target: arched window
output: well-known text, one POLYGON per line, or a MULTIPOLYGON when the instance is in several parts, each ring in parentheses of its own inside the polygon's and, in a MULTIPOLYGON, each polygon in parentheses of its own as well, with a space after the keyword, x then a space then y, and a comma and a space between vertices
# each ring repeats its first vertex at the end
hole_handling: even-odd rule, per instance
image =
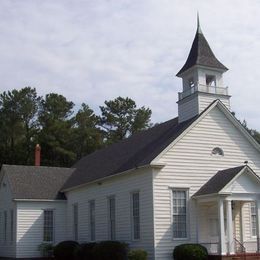
POLYGON ((218 147, 215 147, 212 151, 212 153, 210 154, 217 156, 224 156, 224 153, 222 149, 218 147))

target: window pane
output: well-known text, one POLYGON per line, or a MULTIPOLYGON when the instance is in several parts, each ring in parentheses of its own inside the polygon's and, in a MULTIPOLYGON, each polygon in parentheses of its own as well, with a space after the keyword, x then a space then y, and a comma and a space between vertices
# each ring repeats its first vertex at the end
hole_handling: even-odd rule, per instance
POLYGON ((133 239, 140 239, 140 206, 139 197, 139 193, 133 193, 132 196, 132 214, 133 232, 133 239))
POLYGON ((187 209, 187 194, 186 190, 173 190, 173 237, 176 238, 186 238, 187 236, 187 213, 186 215, 187 209))
POLYGON ((251 205, 251 230, 252 236, 256 236, 256 231, 257 233, 256 226, 256 206, 254 202, 252 202, 251 205))
POLYGON ((10 227, 10 231, 11 235, 10 233, 10 239, 12 243, 13 241, 13 237, 14 233, 13 235, 14 229, 14 217, 13 210, 11 210, 10 213, 10 222, 11 220, 10 227))
POLYGON ((115 199, 114 197, 110 197, 108 200, 109 206, 109 213, 108 211, 109 217, 108 221, 109 223, 109 235, 111 240, 115 240, 115 232, 116 234, 115 226, 116 228, 115 221, 115 199))
POLYGON ((74 227, 74 238, 77 242, 78 238, 78 206, 79 205, 75 204, 73 206, 73 211, 74 227))
POLYGON ((54 217, 53 210, 44 210, 44 218, 43 235, 43 241, 48 242, 53 242, 54 232, 54 217))
POLYGON ((90 231, 90 240, 93 241, 95 240, 95 201, 90 201, 89 204, 89 215, 90 231))
POLYGON ((4 215, 4 241, 7 241, 7 213, 5 210, 4 215))

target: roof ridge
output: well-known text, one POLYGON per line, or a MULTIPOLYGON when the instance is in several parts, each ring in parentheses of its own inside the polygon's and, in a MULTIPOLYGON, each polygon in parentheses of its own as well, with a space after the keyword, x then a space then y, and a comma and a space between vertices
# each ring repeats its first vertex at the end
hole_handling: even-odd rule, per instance
POLYGON ((71 169, 71 167, 67 167, 53 166, 47 166, 43 165, 39 166, 31 165, 22 165, 16 164, 18 165, 13 164, 15 165, 9 164, 2 164, 2 167, 17 167, 32 168, 45 168, 60 169, 71 169))

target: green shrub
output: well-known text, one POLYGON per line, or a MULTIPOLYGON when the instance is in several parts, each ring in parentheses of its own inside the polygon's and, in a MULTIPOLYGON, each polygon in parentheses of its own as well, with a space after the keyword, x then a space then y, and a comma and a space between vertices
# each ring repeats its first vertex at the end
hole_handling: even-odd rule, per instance
POLYGON ((94 242, 90 243, 87 243, 81 244, 79 250, 77 250, 76 255, 76 260, 95 260, 93 253, 93 251, 94 247, 98 244, 94 242))
POLYGON ((38 247, 38 249, 43 257, 48 257, 52 256, 54 246, 53 248, 53 245, 50 243, 41 243, 38 247))
POLYGON ((148 255, 146 251, 142 249, 132 249, 134 250, 130 250, 130 252, 128 254, 128 260, 147 260, 147 257, 148 255))
POLYGON ((128 248, 127 244, 119 242, 120 241, 103 241, 99 243, 95 245, 95 246, 93 249, 93 255, 95 260, 127 260, 127 254, 128 248))
POLYGON ((61 242, 54 247, 54 249, 53 253, 56 260, 73 260, 75 257, 76 252, 80 249, 80 248, 79 244, 75 241, 64 241, 62 242, 61 242))
POLYGON ((177 246, 174 248, 173 255, 173 259, 176 260, 207 260, 208 256, 208 254, 207 249, 203 246, 199 244, 184 244, 177 246))

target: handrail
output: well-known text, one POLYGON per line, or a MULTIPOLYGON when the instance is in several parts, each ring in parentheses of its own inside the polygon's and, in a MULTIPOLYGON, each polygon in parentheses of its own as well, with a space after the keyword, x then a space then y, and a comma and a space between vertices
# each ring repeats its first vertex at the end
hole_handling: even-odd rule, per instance
POLYGON ((191 95, 192 94, 196 92, 200 92, 216 94, 223 95, 228 95, 228 87, 213 86, 205 85, 197 83, 197 84, 192 87, 189 89, 185 91, 181 92, 179 92, 179 100, 181 100, 186 97, 191 95))
MULTIPOLYGON (((239 253, 242 253, 244 255, 243 259, 246 260, 246 248, 243 243, 244 242, 240 242, 238 239, 234 238, 235 244, 236 246, 238 244, 240 247, 241 252, 239 253)), ((235 248, 236 253, 237 252, 237 248, 235 248)))

